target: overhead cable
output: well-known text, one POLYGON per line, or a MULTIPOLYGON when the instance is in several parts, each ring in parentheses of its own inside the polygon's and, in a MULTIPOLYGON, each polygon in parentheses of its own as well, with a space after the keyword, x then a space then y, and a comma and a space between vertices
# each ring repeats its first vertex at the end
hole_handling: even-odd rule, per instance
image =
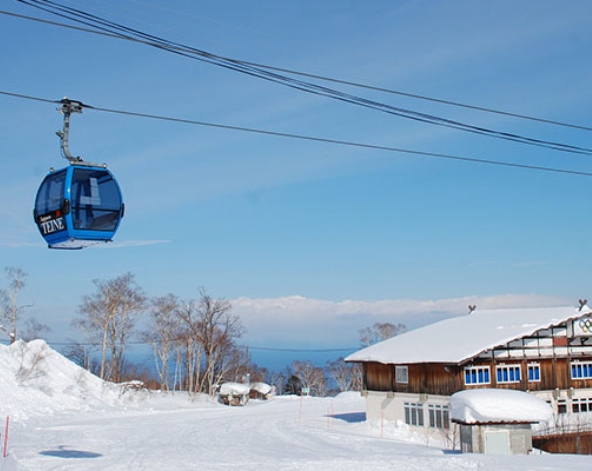
MULTIPOLYGON (((542 123, 557 126, 588 131, 592 131, 592 127, 534 116, 475 105, 413 93, 347 80, 280 67, 249 61, 240 60, 241 62, 253 66, 290 74, 336 83, 349 86, 403 96, 410 98, 489 113, 542 123)), ((145 43, 135 38, 127 37, 122 37, 121 35, 77 26, 2 10, 0 10, 0 14, 60 27, 97 35, 101 35, 117 39, 126 40, 132 42, 145 43)))
POLYGON ((301 80, 288 77, 249 62, 229 58, 178 43, 122 25, 75 8, 65 6, 51 0, 17 0, 20 2, 46 12, 78 23, 122 39, 128 39, 189 58, 201 61, 309 93, 326 97, 408 119, 428 124, 446 127, 471 133, 514 142, 541 147, 563 152, 586 155, 592 155, 592 149, 553 141, 533 138, 514 133, 499 131, 408 109, 393 106, 301 80))
MULTIPOLYGON (((159 120, 199 126, 210 127, 279 137, 361 148, 421 156, 483 164, 547 172, 592 177, 592 172, 581 171, 558 168, 524 164, 487 159, 460 156, 456 155, 423 151, 371 144, 290 133, 259 129, 201 121, 175 117, 94 106, 84 105, 82 107, 95 111, 135 117, 159 120)), ((14 98, 23 99, 55 104, 61 103, 61 100, 52 100, 18 93, 14 93, 0 90, 0 95, 10 96, 14 98)))
MULTIPOLYGON (((322 353, 345 352, 349 352, 354 351, 359 348, 354 346, 341 348, 282 348, 272 347, 256 346, 245 344, 240 344, 235 347, 258 351, 280 352, 297 353, 322 353)), ((48 340, 47 343, 52 346, 70 346, 93 347, 101 346, 101 342, 55 341, 48 340)), ((126 343, 126 345, 133 346, 151 345, 151 343, 147 341, 131 341, 126 343)), ((0 339, 0 344, 8 344, 9 340, 0 339)), ((171 339, 175 341, 180 339, 171 339)))

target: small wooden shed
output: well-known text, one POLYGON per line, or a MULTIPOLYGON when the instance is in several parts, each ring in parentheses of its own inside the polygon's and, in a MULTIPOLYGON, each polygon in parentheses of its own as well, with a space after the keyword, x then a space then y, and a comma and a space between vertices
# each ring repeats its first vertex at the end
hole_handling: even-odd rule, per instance
POLYGON ((552 410, 549 404, 533 395, 520 391, 496 389, 478 389, 458 392, 451 396, 451 420, 460 425, 460 435, 461 451, 467 453, 506 454, 526 454, 532 452, 532 424, 549 421, 552 416, 552 410))

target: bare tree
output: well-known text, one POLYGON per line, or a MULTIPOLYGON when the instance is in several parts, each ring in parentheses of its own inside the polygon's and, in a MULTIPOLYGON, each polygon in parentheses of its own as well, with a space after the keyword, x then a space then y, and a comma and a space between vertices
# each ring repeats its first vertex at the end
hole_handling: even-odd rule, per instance
POLYGON ((266 382, 275 387, 276 394, 281 395, 284 393, 284 388, 286 381, 286 377, 284 372, 279 372, 271 371, 273 372, 268 372, 266 378, 266 382))
POLYGON ((199 334, 202 322, 199 312, 197 301, 191 300, 181 303, 177 310, 177 314, 182 322, 176 343, 177 351, 177 360, 184 358, 184 365, 187 390, 192 393, 199 392, 201 383, 201 365, 202 361, 203 347, 199 339, 199 334))
POLYGON ((25 322, 25 327, 22 335, 22 339, 27 342, 32 340, 41 338, 52 331, 50 327, 37 321, 37 319, 30 317, 25 322))
POLYGON ((100 376, 103 380, 108 378, 114 381, 119 381, 123 365, 123 357, 125 345, 135 326, 136 321, 145 305, 145 297, 140 287, 135 283, 134 277, 130 272, 113 279, 105 281, 95 280, 96 292, 91 295, 85 295, 81 304, 78 309, 79 317, 73 320, 74 325, 94 341, 99 341, 101 345, 101 359, 100 376), (107 365, 107 350, 110 350, 110 365, 107 365))
POLYGON ((109 294, 109 291, 103 286, 96 279, 94 282, 97 288, 97 294, 83 296, 83 301, 78 310, 81 317, 74 319, 71 323, 86 335, 91 342, 99 341, 101 348, 101 355, 99 377, 105 379, 106 358, 108 343, 108 330, 110 322, 115 314, 109 294))
POLYGON ((343 358, 339 358, 333 361, 328 361, 326 369, 328 373, 335 383, 340 392, 361 390, 361 366, 357 363, 346 363, 343 358))
POLYGON ((0 290, 1 323, 0 330, 4 331, 9 337, 11 343, 15 342, 17 335, 17 324, 21 316, 23 310, 32 305, 19 305, 18 300, 21 290, 25 287, 27 275, 21 268, 15 267, 7 267, 5 269, 8 282, 8 288, 0 290))
POLYGON ((156 370, 158 375, 161 389, 168 391, 170 388, 170 362, 174 349, 177 338, 180 334, 180 319, 178 315, 179 305, 179 300, 174 294, 168 294, 167 296, 154 298, 151 302, 150 313, 150 319, 147 330, 142 335, 142 339, 151 345, 154 353, 156 370))
POLYGON ((228 301, 221 299, 213 299, 202 290, 199 306, 200 328, 196 335, 203 348, 204 352, 204 383, 201 390, 213 395, 218 379, 224 376, 228 366, 224 361, 234 347, 234 342, 242 336, 244 329, 239 317, 231 314, 231 305, 228 301))
POLYGON ((248 366, 248 371, 249 377, 251 382, 266 382, 270 374, 269 370, 265 367, 259 367, 257 364, 250 362, 248 366))
POLYGON ((253 372, 257 371, 256 366, 251 372, 249 367, 247 358, 243 349, 231 344, 226 348, 224 353, 221 357, 221 361, 216 370, 214 384, 219 384, 225 380, 241 382, 252 381, 258 381, 253 378, 253 372))
POLYGON ((308 388, 308 389, 312 395, 322 396, 326 395, 327 384, 323 368, 314 366, 309 360, 301 361, 295 360, 292 365, 295 375, 300 381, 303 388, 308 388))
POLYGON ((99 374, 95 360, 95 368, 94 369, 92 360, 91 349, 87 346, 81 344, 77 342, 70 343, 72 344, 67 345, 63 352, 65 356, 79 366, 95 374, 99 374))
POLYGON ((394 324, 386 322, 382 323, 377 322, 371 327, 366 327, 358 331, 362 346, 365 347, 385 340, 395 336, 403 332, 407 327, 403 324, 394 324))
POLYGON ((110 341, 112 366, 114 373, 114 381, 121 381, 121 375, 123 370, 124 350, 128 339, 134 330, 137 321, 145 308, 146 298, 142 290, 136 283, 134 277, 131 273, 127 273, 113 280, 113 287, 115 290, 115 297, 118 301, 117 303, 116 316, 110 326, 110 341))
POLYGON ((187 338, 187 354, 193 348, 197 353, 196 361, 190 365, 197 369, 197 375, 189 390, 206 392, 211 395, 214 393, 217 382, 228 373, 232 365, 231 357, 236 357, 235 346, 235 341, 241 337, 244 329, 238 316, 231 314, 231 305, 228 301, 221 299, 213 299, 203 289, 199 291, 202 296, 198 302, 192 301, 186 304, 179 310, 179 314, 190 334, 187 338), (194 340, 198 345, 193 344, 194 340))

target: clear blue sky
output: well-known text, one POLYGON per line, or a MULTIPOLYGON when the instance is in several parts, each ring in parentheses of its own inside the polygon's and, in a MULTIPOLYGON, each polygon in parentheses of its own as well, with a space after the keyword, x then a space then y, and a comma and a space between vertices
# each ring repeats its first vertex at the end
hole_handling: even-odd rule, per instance
MULTIPOLYGON (((49 166, 64 166, 55 132, 63 125, 55 105, 0 95, 1 200, 0 267, 19 266, 30 275, 22 301, 36 303, 29 312, 52 327, 54 341, 74 337, 68 326, 83 295, 93 292, 92 279, 108 279, 130 271, 149 296, 177 293, 182 298, 197 297, 199 286, 215 297, 230 299, 247 327, 245 342, 251 345, 318 348, 357 345, 357 329, 378 320, 417 322, 431 312, 463 314, 468 299, 484 306, 571 303, 592 295, 590 289, 591 177, 549 173, 289 139, 87 110, 72 117, 71 151, 85 160, 108 163, 121 185, 127 210, 114 245, 71 252, 47 250, 31 218, 34 195, 49 166), (357 301, 356 308, 344 308, 345 300, 357 301)), ((469 1, 213 2, 138 0, 59 0, 65 4, 174 41, 223 56, 447 100, 590 127, 591 91, 592 4, 584 1, 469 1)), ((592 172, 591 157, 558 152, 425 124, 309 94, 142 45, 1 15, 0 19, 1 91, 58 100, 66 96, 96 107, 482 159, 592 172)), ((317 83, 392 105, 501 131, 592 148, 592 133, 326 82, 317 83)), ((0 10, 66 22, 15 1, 6 1, 0 10)))

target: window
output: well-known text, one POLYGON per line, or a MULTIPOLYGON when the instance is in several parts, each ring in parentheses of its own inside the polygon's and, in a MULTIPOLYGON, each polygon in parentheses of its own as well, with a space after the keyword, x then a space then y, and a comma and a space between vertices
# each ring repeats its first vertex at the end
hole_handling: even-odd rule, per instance
POLYGON ((408 382, 408 367, 406 366, 396 366, 395 369, 395 374, 396 382, 398 383, 402 383, 407 384, 408 382))
POLYGON ((475 367, 471 366, 465 368, 465 385, 490 384, 490 370, 489 366, 479 367, 475 367))
POLYGON ((429 426, 435 428, 445 429, 449 429, 449 407, 445 405, 431 404, 428 406, 429 418, 429 426))
POLYGON ((410 403, 406 402, 404 405, 405 409, 405 423, 409 425, 420 426, 424 426, 423 405, 420 403, 410 403))
POLYGON ((66 171, 60 171, 47 176, 39 189, 35 205, 35 209, 37 216, 42 216, 61 209, 64 203, 64 190, 66 175, 66 171))
POLYGON ((528 376, 528 381, 531 382, 539 382, 541 378, 540 375, 540 365, 538 364, 530 364, 527 366, 528 376))
POLYGON ((566 400, 564 399, 558 399, 557 402, 557 408, 558 414, 566 414, 567 412, 567 407, 566 400))
POLYGON ((521 378, 521 372, 520 365, 501 365, 496 367, 496 377, 498 383, 516 383, 520 382, 521 378))
POLYGON ((120 213, 122 204, 120 191, 115 181, 109 172, 104 169, 83 169, 75 168, 72 178, 71 196, 72 216, 75 229, 80 229, 106 231, 114 231, 120 219, 120 213))
POLYGON ((574 413, 587 412, 592 412, 592 398, 573 398, 572 401, 572 409, 574 413))
POLYGON ((575 363, 572 363, 571 368, 571 373, 572 379, 585 379, 592 378, 592 362, 579 362, 575 363))

